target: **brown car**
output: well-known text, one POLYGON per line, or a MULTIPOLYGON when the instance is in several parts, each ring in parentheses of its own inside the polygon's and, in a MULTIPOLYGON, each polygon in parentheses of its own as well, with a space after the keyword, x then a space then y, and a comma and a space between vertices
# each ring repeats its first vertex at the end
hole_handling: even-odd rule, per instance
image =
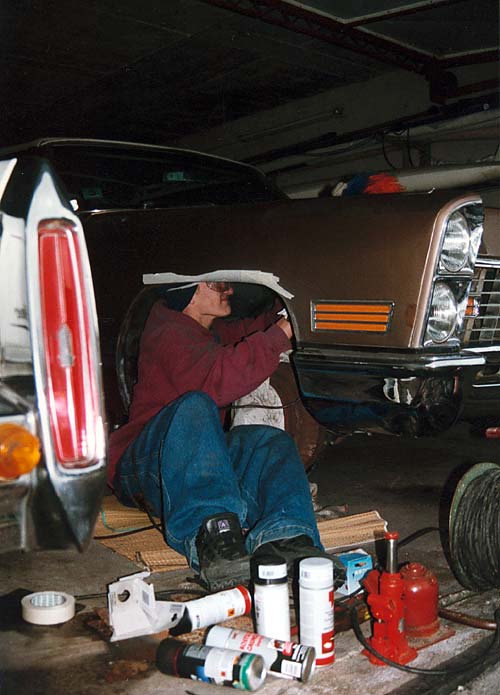
POLYGON ((92 270, 99 323, 105 399, 109 429, 124 423, 134 381, 139 338, 149 310, 164 285, 186 276, 201 279, 222 279, 234 282, 233 313, 240 316, 258 313, 280 295, 294 328, 294 348, 289 362, 273 380, 283 402, 293 404, 297 391, 303 405, 284 409, 286 425, 298 439, 307 466, 322 436, 320 424, 338 435, 361 431, 411 435, 440 434, 461 417, 469 419, 498 417, 500 397, 500 264, 497 231, 483 237, 484 210, 480 196, 462 191, 290 200, 253 167, 208 155, 162 147, 105 141, 48 139, 17 148, 25 156, 46 158, 57 175, 83 226, 92 270))

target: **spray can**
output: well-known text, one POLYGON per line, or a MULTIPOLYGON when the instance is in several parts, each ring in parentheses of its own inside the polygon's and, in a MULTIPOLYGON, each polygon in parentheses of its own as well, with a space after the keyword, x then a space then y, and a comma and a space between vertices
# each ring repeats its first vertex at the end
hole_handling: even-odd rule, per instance
POLYGON ((166 639, 159 643, 156 658, 156 663, 159 670, 168 675, 206 682, 252 691, 258 689, 265 679, 266 673, 263 658, 256 654, 251 654, 197 644, 188 644, 172 639, 166 639))
POLYGON ((335 658, 334 645, 334 590, 333 561, 327 558, 317 557, 312 557, 301 560, 299 566, 299 582, 300 640, 302 644, 314 647, 316 651, 316 666, 320 667, 332 664, 335 658))
POLYGON ((291 638, 287 567, 286 562, 280 563, 275 559, 269 558, 263 558, 253 566, 254 598, 254 604, 257 634, 289 642, 291 638))
POLYGON ((245 586, 238 586, 232 589, 226 590, 197 599, 186 602, 183 615, 179 623, 170 629, 170 634, 176 636, 215 624, 231 618, 240 616, 250 613, 252 604, 251 594, 245 586))
POLYGON ((249 632, 216 625, 209 630, 206 639, 206 645, 215 646, 233 650, 262 655, 267 671, 270 675, 307 682, 314 672, 316 654, 313 647, 306 646, 288 641, 284 641, 249 632))

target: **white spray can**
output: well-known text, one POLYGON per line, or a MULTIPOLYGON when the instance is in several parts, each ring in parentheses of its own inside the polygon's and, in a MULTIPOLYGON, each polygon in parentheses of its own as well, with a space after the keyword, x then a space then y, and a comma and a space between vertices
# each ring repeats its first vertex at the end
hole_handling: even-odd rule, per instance
POLYGON ((327 558, 311 557, 302 560, 299 565, 299 585, 300 643, 314 647, 316 652, 316 667, 326 666, 333 663, 335 658, 334 643, 334 586, 333 561, 327 558))
POLYGON ((226 590, 197 599, 186 602, 184 613, 180 621, 170 629, 170 635, 176 636, 215 624, 231 618, 250 613, 252 604, 251 594, 245 586, 239 585, 232 589, 226 590))
POLYGON ((215 625, 209 631, 206 637, 205 645, 234 650, 241 652, 258 654, 262 656, 267 670, 270 675, 307 682, 315 671, 315 651, 312 647, 268 637, 253 633, 237 630, 219 625, 215 625))
POLYGON ((271 559, 262 559, 254 567, 254 604, 256 623, 256 630, 258 634, 289 642, 291 638, 287 568, 286 561, 280 564, 271 559))

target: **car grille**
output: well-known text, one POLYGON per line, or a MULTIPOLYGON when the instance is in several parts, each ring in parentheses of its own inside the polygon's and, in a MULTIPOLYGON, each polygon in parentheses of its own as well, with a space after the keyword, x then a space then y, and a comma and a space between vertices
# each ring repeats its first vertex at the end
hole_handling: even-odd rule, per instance
POLYGON ((465 325, 464 344, 469 347, 483 347, 500 346, 500 266, 496 267, 486 263, 476 266, 469 297, 475 301, 477 316, 466 318, 465 325))

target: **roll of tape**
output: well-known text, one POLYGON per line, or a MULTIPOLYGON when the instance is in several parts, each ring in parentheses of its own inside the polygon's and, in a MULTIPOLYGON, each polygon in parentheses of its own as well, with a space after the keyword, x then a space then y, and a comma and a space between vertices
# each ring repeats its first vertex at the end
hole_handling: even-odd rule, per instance
POLYGON ((28 622, 40 625, 53 625, 65 622, 71 619, 75 614, 75 600, 73 596, 63 592, 49 591, 43 591, 30 594, 24 597, 21 601, 23 619, 28 622))

